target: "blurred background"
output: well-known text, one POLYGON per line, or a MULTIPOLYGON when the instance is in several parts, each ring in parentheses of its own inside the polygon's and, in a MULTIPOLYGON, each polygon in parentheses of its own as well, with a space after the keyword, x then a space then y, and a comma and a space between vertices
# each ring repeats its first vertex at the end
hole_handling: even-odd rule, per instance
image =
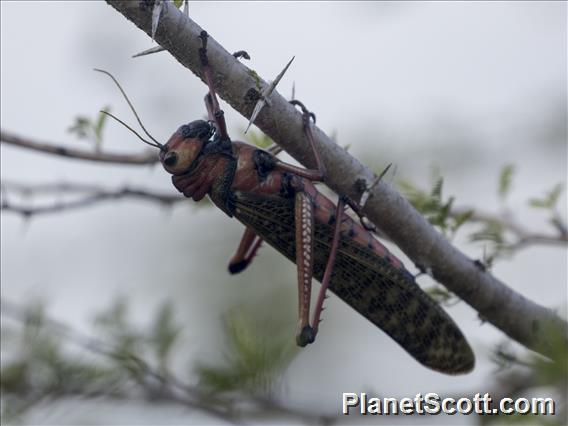
MULTIPOLYGON (((388 337, 331 295, 317 343, 297 352, 293 347, 297 307, 295 266, 265 246, 251 267, 238 276, 229 276, 225 265, 238 245, 243 227, 216 209, 186 201, 167 206, 144 200, 120 199, 85 208, 24 218, 7 210, 1 216, 1 292, 13 315, 2 317, 2 365, 13 369, 3 372, 3 411, 6 421, 33 424, 216 424, 228 421, 170 398, 151 398, 132 376, 104 376, 122 365, 86 349, 38 325, 45 316, 112 345, 128 343, 138 356, 150 352, 148 363, 194 386, 199 382, 216 394, 252 395, 261 407, 267 396, 290 411, 245 419, 249 423, 310 423, 327 414, 340 423, 475 424, 488 421, 472 416, 338 418, 342 392, 367 392, 389 397, 414 397, 419 391, 451 396, 489 392, 503 388, 515 367, 495 361, 494 349, 507 340, 503 333, 478 318, 477 313, 462 301, 446 307, 474 348, 478 363, 471 375, 449 377, 422 367, 388 337), (76 391, 55 387, 44 367, 29 377, 35 359, 30 347, 45 351, 46 344, 53 363, 73 362, 79 370, 76 391), (239 344, 266 357, 235 360, 239 344), (265 375, 229 373, 244 364, 265 375), (90 387, 96 377, 108 393, 90 387), (52 342, 40 341, 42 332, 54 334, 52 342), (293 410, 316 417, 294 416, 293 410)), ((411 181, 411 188, 428 192, 439 176, 443 176, 443 197, 455 196, 454 205, 510 218, 530 231, 554 235, 551 215, 566 223, 566 193, 560 189, 554 206, 537 207, 567 176, 566 100, 567 19, 565 2, 334 2, 325 3, 191 2, 189 15, 229 51, 246 50, 253 58, 245 64, 267 80, 274 78, 292 56, 297 57, 277 90, 289 98, 295 82, 295 96, 317 113, 319 126, 377 172, 390 162, 397 170, 386 177, 394 184, 411 181), (512 175, 506 196, 498 196, 505 169, 512 175)), ((94 144, 68 131, 79 115, 95 118, 105 105, 127 122, 135 123, 117 90, 106 77, 92 71, 94 67, 111 71, 123 85, 151 133, 163 142, 182 124, 203 116, 205 85, 165 52, 134 59, 130 56, 153 46, 151 39, 104 2, 1 2, 1 129, 32 139, 94 151, 94 144)), ((28 195, 10 189, 10 184, 75 183, 109 188, 137 187, 177 196, 168 176, 159 166, 106 165, 57 157, 1 144, 3 199, 22 206, 48 205, 68 200, 68 195, 28 195)), ((492 272, 519 293, 567 318, 567 245, 536 245, 512 251, 494 261, 492 272)), ((138 154, 147 148, 119 124, 108 122, 104 127, 102 151, 138 154)), ((470 242, 479 225, 466 223, 454 238, 456 245, 474 259, 480 259, 494 248, 495 239, 470 242)), ((246 120, 223 104, 233 139, 241 139, 246 120)), ((559 395, 553 386, 527 390, 541 396, 559 395)), ((60 370, 59 383, 73 376, 71 370, 60 370)), ((427 276, 418 280, 425 289, 435 285, 427 276)), ((525 357, 523 348, 510 343, 507 348, 525 357)), ((417 269, 391 244, 413 273, 417 269)))

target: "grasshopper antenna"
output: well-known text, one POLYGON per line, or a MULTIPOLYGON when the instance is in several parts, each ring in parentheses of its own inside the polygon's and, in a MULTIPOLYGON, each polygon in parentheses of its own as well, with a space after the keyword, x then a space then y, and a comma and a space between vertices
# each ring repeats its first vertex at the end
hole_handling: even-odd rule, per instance
POLYGON ((151 143, 140 136, 140 135, 124 122, 108 112, 100 111, 113 118, 131 131, 136 135, 144 142, 150 145, 158 148, 163 151, 165 150, 164 145, 159 142, 147 131, 142 122, 138 114, 130 100, 126 94, 122 87, 116 79, 110 72, 103 70, 94 68, 94 71, 100 72, 105 74, 109 76, 113 81, 119 89, 129 106, 137 120, 137 121, 145 133, 154 143, 151 143))
POLYGON ((101 109, 100 113, 104 114, 111 117, 112 118, 121 124, 137 136, 140 140, 149 145, 153 147, 156 147, 162 150, 163 150, 163 145, 157 145, 145 139, 139 134, 131 127, 120 119, 109 112, 101 109))

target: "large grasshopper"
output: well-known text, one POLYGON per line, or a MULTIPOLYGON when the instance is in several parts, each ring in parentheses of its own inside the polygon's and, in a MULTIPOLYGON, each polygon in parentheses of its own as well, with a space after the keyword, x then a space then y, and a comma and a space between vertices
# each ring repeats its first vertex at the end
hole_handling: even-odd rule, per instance
MULTIPOLYGON (((181 126, 164 146, 147 133, 153 142, 141 140, 160 149, 159 158, 166 171, 171 174, 174 186, 185 196, 198 201, 208 196, 214 204, 229 216, 237 219, 247 227, 238 248, 228 264, 230 273, 238 273, 248 266, 264 240, 297 265, 299 298, 299 319, 296 340, 300 347, 315 341, 327 288, 349 305, 388 334, 411 355, 425 366, 449 374, 467 373, 474 367, 474 354, 459 328, 441 307, 420 289, 411 273, 369 231, 361 215, 361 225, 343 212, 347 203, 360 215, 358 205, 346 197, 340 196, 337 205, 319 192, 313 184, 325 180, 325 170, 313 140, 310 120, 315 118, 299 101, 292 101, 302 108, 306 138, 314 153, 318 169, 308 170, 282 162, 273 154, 243 142, 231 141, 217 98, 207 57, 207 33, 203 32, 200 53, 203 75, 209 89, 205 99, 209 120, 197 120, 181 126), (311 322, 309 322, 312 277, 322 282, 311 322)), ((132 108, 141 126, 145 130, 136 113, 132 108)))

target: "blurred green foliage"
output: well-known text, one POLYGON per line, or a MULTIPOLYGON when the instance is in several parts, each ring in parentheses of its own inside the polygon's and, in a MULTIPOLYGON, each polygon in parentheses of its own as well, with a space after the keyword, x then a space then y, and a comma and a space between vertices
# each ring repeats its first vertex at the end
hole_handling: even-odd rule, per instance
MULTIPOLYGON (((290 338, 278 324, 264 321, 259 326, 259 321, 239 310, 233 310, 226 318, 225 325, 226 357, 219 365, 198 366, 197 371, 199 385, 192 385, 173 375, 171 367, 171 355, 179 343, 181 327, 176 323, 173 305, 168 302, 161 305, 155 313, 149 326, 141 329, 130 323, 126 299, 120 298, 108 309, 94 316, 93 326, 102 335, 100 339, 79 333, 65 325, 46 318, 43 306, 38 303, 22 308, 3 303, 3 314, 15 321, 9 327, 3 320, 2 341, 10 340, 10 357, 3 357, 0 374, 0 387, 2 391, 2 421, 18 421, 30 409, 42 400, 81 396, 87 398, 94 397, 131 398, 135 389, 153 401, 166 401, 181 389, 191 395, 204 394, 197 399, 215 398, 228 392, 252 396, 268 401, 277 388, 283 373, 297 352, 290 338)), ((224 400, 225 404, 232 405, 232 400, 224 400)), ((178 398, 171 401, 183 402, 178 398)))
POLYGON ((450 196, 444 200, 443 193, 443 188, 444 180, 437 171, 434 171, 432 177, 432 182, 430 190, 425 190, 418 187, 413 183, 407 180, 400 180, 397 185, 401 191, 407 198, 412 205, 433 225, 443 232, 447 236, 452 237, 474 214, 473 209, 455 213, 452 209, 455 201, 455 196, 450 196))
POLYGON ((504 202, 511 189, 511 185, 515 170, 514 164, 506 164, 502 169, 500 173, 498 190, 498 194, 501 200, 504 202))
POLYGON ((221 366, 201 365, 197 367, 200 385, 209 392, 220 393, 239 391, 254 395, 268 396, 273 394, 281 376, 297 353, 297 349, 288 333, 274 333, 279 329, 272 324, 262 323, 252 320, 251 316, 246 314, 241 310, 234 310, 225 319, 225 331, 227 346, 225 353, 225 362, 221 366))
MULTIPOLYGON (((263 132, 257 131, 253 129, 249 129, 246 135, 246 138, 248 142, 262 149, 266 149, 275 143, 265 134, 263 132)), ((244 130, 242 132, 244 135, 244 130)))
POLYGON ((481 424, 535 424, 555 426, 565 425, 567 421, 568 385, 568 348, 566 342, 566 337, 556 325, 550 324, 542 328, 542 334, 548 336, 546 340, 550 348, 551 357, 549 359, 524 349, 513 351, 510 342, 504 342, 496 346, 490 357, 496 367, 495 372, 498 385, 498 392, 493 396, 500 398, 505 397, 514 398, 523 397, 529 399, 536 395, 546 395, 552 397, 556 403, 554 416, 547 416, 528 414, 481 416, 480 420, 481 424))
POLYGON ((110 106, 104 106, 94 119, 93 118, 81 115, 75 117, 75 121, 67 130, 69 133, 74 134, 77 138, 89 141, 93 143, 97 151, 101 150, 103 139, 103 132, 107 119, 107 115, 103 112, 110 112, 110 106))

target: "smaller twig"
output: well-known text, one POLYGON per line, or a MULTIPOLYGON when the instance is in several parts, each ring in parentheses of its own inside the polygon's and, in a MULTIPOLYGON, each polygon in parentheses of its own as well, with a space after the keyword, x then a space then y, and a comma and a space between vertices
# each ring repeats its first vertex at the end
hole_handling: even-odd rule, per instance
MULTIPOLYGON (((544 234, 531 231, 522 226, 509 217, 506 218, 502 216, 473 210, 474 211, 468 219, 469 222, 490 223, 494 223, 513 234, 517 240, 513 243, 506 246, 511 250, 517 250, 526 246, 539 244, 542 245, 557 245, 564 246, 568 245, 568 234, 561 232, 561 227, 555 226, 559 229, 559 233, 555 235, 551 234, 544 234)), ((466 208, 457 208, 450 211, 450 216, 457 216, 473 209, 466 208)))
POLYGON ((55 193, 88 193, 83 197, 72 201, 56 203, 42 206, 26 206, 15 204, 7 200, 6 196, 3 197, 1 205, 3 211, 19 214, 25 217, 29 217, 35 215, 54 213, 81 208, 88 207, 101 202, 123 198, 137 198, 159 203, 168 206, 181 201, 187 201, 184 197, 156 192, 143 189, 139 189, 126 187, 115 190, 109 190, 94 185, 61 183, 51 184, 29 185, 18 183, 3 182, 3 186, 4 196, 6 191, 16 191, 23 194, 35 195, 40 194, 44 195, 55 193))
POLYGON ((567 224, 563 221, 562 220, 558 214, 555 214, 553 218, 551 220, 552 225, 556 228, 563 237, 568 238, 568 228, 567 224))
POLYGON ((159 163, 158 153, 154 151, 148 151, 141 154, 122 154, 99 152, 94 152, 67 147, 60 145, 35 141, 31 139, 18 136, 12 133, 0 130, 0 142, 20 147, 68 158, 84 160, 105 163, 109 163, 129 165, 144 165, 159 163))

